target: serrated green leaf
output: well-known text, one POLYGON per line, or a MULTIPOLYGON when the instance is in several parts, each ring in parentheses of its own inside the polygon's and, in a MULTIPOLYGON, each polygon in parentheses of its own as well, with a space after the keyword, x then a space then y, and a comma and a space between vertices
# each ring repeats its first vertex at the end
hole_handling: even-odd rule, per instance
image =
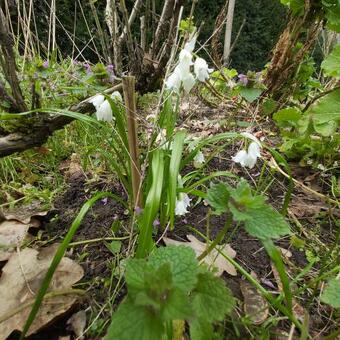
POLYGON ((130 293, 137 291, 143 290, 145 286, 145 272, 150 270, 150 269, 148 265, 144 259, 130 259, 126 261, 125 274, 125 280, 127 284, 130 293))
POLYGON ((193 293, 192 300, 194 309, 198 318, 203 319, 209 322, 219 321, 224 319, 225 315, 230 313, 234 306, 234 299, 231 293, 224 283, 223 280, 218 277, 214 276, 211 272, 206 272, 198 275, 198 282, 193 293))
POLYGON ((289 226, 281 214, 269 205, 265 204, 261 207, 248 210, 249 218, 245 222, 245 228, 247 232, 251 235, 256 237, 260 239, 266 239, 271 238, 275 239, 283 236, 288 235, 291 233, 289 226))
POLYGON ((321 67, 324 71, 324 74, 327 76, 334 77, 338 79, 340 79, 340 43, 338 43, 332 51, 326 58, 322 63, 321 67))
POLYGON ((164 321, 179 320, 183 320, 192 318, 193 312, 189 300, 188 294, 178 289, 172 289, 167 295, 167 296, 163 298, 167 300, 163 307, 162 312, 162 318, 164 321))
POLYGON ((334 278, 329 281, 326 287, 321 296, 321 301, 330 305, 334 308, 340 308, 340 279, 338 279, 334 278))
POLYGON ((218 183, 218 184, 213 185, 209 188, 207 192, 207 196, 206 200, 214 210, 214 213, 218 215, 227 211, 228 209, 228 203, 230 195, 227 187, 226 184, 222 183, 218 183))
POLYGON ((117 311, 113 315, 105 340, 131 340, 131 339, 148 340, 161 339, 164 332, 164 328, 163 323, 158 316, 153 313, 146 308, 137 306, 129 301, 125 301, 119 306, 117 311))
POLYGON ((168 247, 162 247, 157 249, 150 257, 148 263, 153 269, 157 268, 161 265, 165 263, 169 263, 171 268, 173 284, 173 286, 185 292, 187 292, 194 288, 197 281, 198 266, 198 262, 196 258, 195 252, 190 248, 185 246, 170 246, 168 247))

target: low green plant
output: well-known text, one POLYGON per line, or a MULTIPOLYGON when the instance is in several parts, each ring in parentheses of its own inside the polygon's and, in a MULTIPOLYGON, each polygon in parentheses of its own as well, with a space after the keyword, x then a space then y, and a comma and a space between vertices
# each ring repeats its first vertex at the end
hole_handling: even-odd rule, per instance
POLYGON ((212 338, 214 323, 222 320, 230 313, 234 306, 234 299, 222 279, 215 276, 204 267, 199 265, 195 253, 191 248, 183 246, 170 246, 156 249, 147 259, 130 259, 126 261, 125 278, 128 290, 127 295, 114 314, 106 338, 119 340, 128 339, 173 339, 175 321, 181 320, 189 323, 191 340, 212 338))

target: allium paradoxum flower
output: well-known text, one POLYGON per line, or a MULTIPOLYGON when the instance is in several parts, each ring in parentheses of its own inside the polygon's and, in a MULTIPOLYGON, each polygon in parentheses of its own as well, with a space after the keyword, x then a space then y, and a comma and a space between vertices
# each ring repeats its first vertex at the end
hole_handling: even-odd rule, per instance
POLYGON ((178 216, 186 215, 185 214, 189 212, 188 211, 187 209, 190 205, 191 200, 187 194, 185 193, 180 193, 179 195, 179 199, 176 200, 175 214, 178 216))
POLYGON ((243 167, 247 167, 251 169, 254 167, 257 161, 257 158, 261 157, 261 152, 260 154, 261 147, 262 147, 260 142, 256 137, 251 134, 247 132, 244 132, 240 134, 243 136, 251 140, 252 140, 247 150, 244 149, 239 151, 232 159, 234 162, 238 163, 243 167))
MULTIPOLYGON (((101 94, 97 94, 88 101, 93 104, 96 109, 96 116, 97 120, 110 122, 113 120, 113 116, 111 106, 109 102, 105 97, 105 96, 101 94)), ((111 94, 111 96, 112 100, 120 102, 122 102, 122 98, 121 94, 117 91, 116 91, 111 94)))
POLYGON ((166 87, 178 93, 183 85, 183 87, 185 92, 188 94, 195 84, 195 81, 205 82, 209 78, 209 74, 213 70, 208 68, 208 65, 204 59, 198 57, 193 64, 193 55, 192 53, 194 49, 196 41, 197 36, 194 36, 187 44, 186 42, 184 49, 182 49, 179 55, 179 64, 175 68, 173 72, 166 81, 166 87), (191 71, 191 66, 194 65, 194 75, 191 71))

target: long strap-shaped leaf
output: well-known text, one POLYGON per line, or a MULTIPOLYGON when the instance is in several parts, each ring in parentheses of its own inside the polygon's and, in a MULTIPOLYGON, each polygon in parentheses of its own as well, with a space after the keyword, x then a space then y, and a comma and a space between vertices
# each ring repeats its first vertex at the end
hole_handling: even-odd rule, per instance
POLYGON ((180 163, 182 158, 183 146, 186 133, 183 129, 182 131, 177 132, 174 138, 170 163, 169 172, 168 199, 169 197, 168 203, 169 205, 168 214, 170 222, 170 228, 173 229, 174 225, 175 214, 176 196, 177 186, 179 171, 180 163))
POLYGON ((108 192, 102 192, 97 194, 89 200, 83 205, 81 209, 71 226, 63 241, 58 248, 56 253, 46 274, 43 281, 41 286, 38 292, 30 313, 27 319, 20 337, 20 340, 24 339, 25 336, 33 322, 38 312, 53 276, 59 264, 63 257, 65 252, 75 233, 79 227, 82 221, 89 209, 93 206, 95 202, 105 197, 110 197, 121 202, 120 198, 113 194, 108 192))
POLYGON ((154 151, 152 158, 152 184, 148 193, 143 214, 140 224, 140 233, 138 241, 138 245, 137 249, 136 256, 140 258, 145 257, 151 250, 153 245, 152 238, 152 233, 153 223, 157 215, 159 208, 162 193, 164 172, 164 153, 162 149, 158 149, 154 151))

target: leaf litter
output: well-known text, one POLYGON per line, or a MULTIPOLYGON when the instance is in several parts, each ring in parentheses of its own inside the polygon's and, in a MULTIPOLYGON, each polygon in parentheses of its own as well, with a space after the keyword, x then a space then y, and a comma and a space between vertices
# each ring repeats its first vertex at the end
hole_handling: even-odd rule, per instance
MULTIPOLYGON (((13 254, 3 268, 0 280, 0 339, 5 339, 15 330, 21 331, 30 312, 38 290, 50 265, 56 249, 57 245, 53 245, 45 248, 40 252, 34 249, 26 248, 13 254)), ((48 324, 58 316, 66 312, 77 300, 77 292, 71 289, 72 285, 80 280, 84 275, 82 267, 70 259, 65 257, 61 261, 54 275, 47 295, 28 333, 29 336, 48 324)))

